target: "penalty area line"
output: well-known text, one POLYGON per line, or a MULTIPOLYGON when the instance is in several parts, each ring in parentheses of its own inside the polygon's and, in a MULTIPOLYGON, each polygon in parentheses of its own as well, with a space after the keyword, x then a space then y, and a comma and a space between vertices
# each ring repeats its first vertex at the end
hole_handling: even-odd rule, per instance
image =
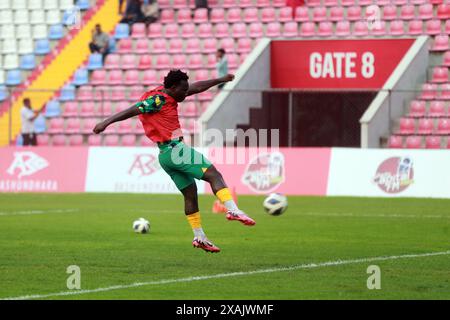
POLYGON ((65 291, 54 293, 27 295, 14 297, 0 298, 0 300, 18 300, 43 299, 53 297, 57 297, 95 293, 133 288, 145 286, 170 284, 175 283, 182 283, 214 279, 226 278, 259 274, 281 272, 324 267, 345 265, 372 262, 417 258, 437 256, 450 255, 450 250, 446 251, 414 254, 410 254, 387 256, 383 256, 344 260, 339 260, 315 263, 304 264, 282 267, 262 269, 247 271, 224 273, 210 275, 186 277, 184 278, 159 280, 146 282, 138 282, 126 285, 118 285, 93 289, 65 291))

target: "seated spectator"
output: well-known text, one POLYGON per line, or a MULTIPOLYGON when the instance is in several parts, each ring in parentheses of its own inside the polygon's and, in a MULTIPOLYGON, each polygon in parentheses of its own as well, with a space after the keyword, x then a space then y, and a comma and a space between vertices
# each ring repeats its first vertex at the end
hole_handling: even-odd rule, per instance
POLYGON ((206 0, 195 0, 195 7, 196 9, 201 8, 208 8, 208 1, 206 0))
POLYGON ((103 61, 109 52, 109 35, 102 31, 101 27, 98 23, 95 28, 92 32, 92 40, 89 44, 89 46, 91 53, 99 53, 103 55, 103 61))
MULTIPOLYGON (((217 72, 219 78, 222 77, 226 76, 228 73, 228 61, 226 57, 226 53, 224 49, 222 48, 221 48, 217 50, 216 54, 217 62, 216 66, 217 72)), ((223 83, 217 86, 219 87, 217 88, 221 89, 223 88, 225 84, 223 83)))
POLYGON ((143 22, 145 18, 143 13, 141 9, 142 1, 140 0, 127 0, 126 2, 126 6, 125 13, 123 13, 122 5, 124 0, 120 0, 119 5, 119 12, 123 17, 120 23, 127 23, 131 25, 138 22, 143 22))
POLYGON ((147 26, 151 23, 152 23, 156 22, 159 18, 160 11, 159 10, 159 6, 157 0, 144 0, 141 9, 144 16, 144 22, 145 22, 147 26))
POLYGON ((23 101, 23 106, 21 110, 21 132, 23 140, 23 146, 37 146, 37 139, 34 127, 34 122, 41 112, 43 110, 32 110, 31 102, 29 98, 25 98, 23 101))

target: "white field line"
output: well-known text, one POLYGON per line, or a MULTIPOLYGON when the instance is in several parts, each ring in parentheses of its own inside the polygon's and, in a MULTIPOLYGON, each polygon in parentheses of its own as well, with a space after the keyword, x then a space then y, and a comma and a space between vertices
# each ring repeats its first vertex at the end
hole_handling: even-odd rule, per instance
POLYGON ((55 209, 53 210, 30 210, 18 211, 4 212, 0 212, 0 216, 23 215, 36 215, 50 213, 68 213, 80 211, 77 209, 55 209))
POLYGON ((145 282, 139 282, 126 285, 118 285, 93 289, 66 291, 54 293, 29 295, 14 297, 0 298, 0 300, 16 300, 43 299, 53 297, 69 296, 103 292, 147 286, 156 285, 162 285, 176 283, 184 283, 204 280, 217 279, 268 273, 273 273, 306 269, 312 269, 322 267, 336 266, 363 263, 375 262, 392 260, 416 258, 436 256, 450 255, 450 250, 446 251, 415 254, 409 254, 389 256, 384 256, 364 258, 345 260, 338 260, 325 262, 304 264, 284 267, 272 268, 249 271, 234 272, 200 276, 160 280, 145 282))
POLYGON ((370 214, 348 213, 324 213, 310 212, 306 212, 301 215, 313 216, 326 217, 341 217, 370 218, 414 218, 435 219, 450 219, 450 215, 426 215, 404 214, 370 214))

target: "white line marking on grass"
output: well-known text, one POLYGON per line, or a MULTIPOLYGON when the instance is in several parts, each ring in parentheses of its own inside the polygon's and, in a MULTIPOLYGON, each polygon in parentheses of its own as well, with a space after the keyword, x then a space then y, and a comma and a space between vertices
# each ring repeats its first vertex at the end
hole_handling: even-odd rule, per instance
POLYGON ((411 214, 407 215, 395 214, 376 214, 342 213, 323 213, 307 212, 301 214, 309 216, 328 217, 351 217, 360 218, 358 217, 365 218, 379 218, 377 217, 384 218, 423 218, 428 219, 426 218, 435 219, 450 219, 450 215, 417 215, 411 214))
POLYGON ((154 285, 162 285, 166 284, 190 282, 197 281, 250 275, 291 271, 303 269, 312 269, 322 267, 334 266, 381 261, 404 259, 426 257, 448 255, 450 255, 450 250, 448 251, 436 252, 417 254, 410 254, 390 256, 384 256, 344 260, 340 260, 317 263, 313 263, 297 265, 285 267, 272 268, 238 272, 225 273, 201 276, 188 277, 175 279, 160 280, 145 282, 139 282, 126 285, 118 285, 94 289, 79 290, 73 291, 66 291, 55 293, 29 295, 14 297, 1 298, 0 300, 16 300, 43 299, 52 297, 78 295, 125 289, 154 285))
POLYGON ((21 211, 1 212, 0 211, 0 216, 23 215, 34 215, 50 213, 67 213, 80 211, 77 209, 56 209, 54 210, 35 210, 21 211))

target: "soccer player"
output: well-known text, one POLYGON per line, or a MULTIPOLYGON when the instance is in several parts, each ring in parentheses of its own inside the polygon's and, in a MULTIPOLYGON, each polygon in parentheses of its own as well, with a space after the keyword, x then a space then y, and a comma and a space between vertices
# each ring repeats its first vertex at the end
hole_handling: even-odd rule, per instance
POLYGON ((219 252, 220 248, 213 244, 206 236, 202 228, 198 202, 197 187, 194 179, 201 179, 209 183, 214 193, 227 209, 226 219, 235 220, 249 226, 255 225, 255 221, 238 208, 222 176, 210 161, 203 155, 183 143, 183 137, 178 117, 178 103, 184 101, 186 97, 203 92, 214 86, 234 80, 234 75, 229 74, 220 78, 196 82, 189 84, 187 74, 179 70, 171 70, 164 79, 164 85, 156 88, 145 93, 138 102, 129 108, 112 116, 97 124, 93 130, 97 134, 102 132, 113 123, 138 116, 143 125, 146 136, 157 144, 160 150, 159 159, 161 166, 171 178, 184 197, 185 211, 187 219, 193 230, 194 235, 193 246, 209 252, 219 252))

